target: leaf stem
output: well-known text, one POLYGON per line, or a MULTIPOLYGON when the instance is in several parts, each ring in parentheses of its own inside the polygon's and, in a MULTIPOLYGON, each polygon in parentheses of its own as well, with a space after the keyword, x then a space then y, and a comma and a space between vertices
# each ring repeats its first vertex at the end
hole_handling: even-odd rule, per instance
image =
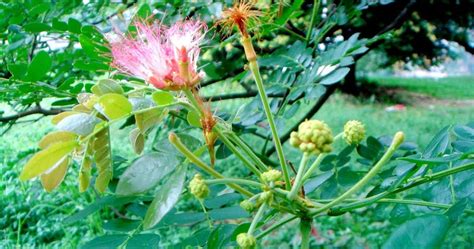
POLYGON ((327 153, 320 153, 317 158, 310 167, 304 175, 302 179, 303 184, 310 176, 311 178, 312 173, 317 169, 323 160, 327 155, 327 153))
MULTIPOLYGON (((174 133, 170 133, 169 136, 169 140, 185 157, 197 166, 199 167, 214 177, 220 179, 225 178, 224 176, 203 162, 195 155, 190 151, 186 147, 174 133)), ((238 185, 234 183, 229 183, 227 185, 235 190, 248 197, 254 196, 252 195, 254 194, 238 185)))
POLYGON ((311 215, 315 215, 323 212, 327 210, 340 203, 356 192, 364 186, 381 170, 382 166, 386 164, 390 159, 393 155, 396 150, 404 140, 404 136, 402 132, 397 132, 391 144, 385 153, 382 157, 370 171, 360 180, 348 190, 337 198, 322 207, 315 210, 310 213, 311 215))
POLYGON ((412 183, 402 187, 390 191, 386 191, 362 200, 352 203, 348 204, 336 209, 337 212, 343 212, 348 211, 362 207, 370 205, 374 203, 391 194, 395 194, 422 184, 454 174, 467 170, 474 169, 474 162, 469 164, 463 165, 458 167, 445 170, 441 171, 429 176, 424 176, 418 177, 413 179, 412 183))
POLYGON ((252 235, 254 232, 258 223, 258 222, 263 214, 264 210, 266 207, 266 202, 264 202, 259 208, 251 224, 247 233, 250 235, 252 235))
POLYGON ((215 179, 205 180, 206 183, 211 184, 225 184, 234 183, 242 185, 247 185, 259 188, 263 187, 264 185, 258 182, 237 178, 223 178, 219 179, 215 179))
POLYGON ((299 217, 292 215, 274 224, 270 227, 264 231, 254 237, 257 239, 257 240, 267 235, 273 231, 274 230, 280 227, 289 222, 294 220, 299 217))
POLYGON ((216 125, 215 127, 214 125, 214 130, 222 141, 233 153, 236 156, 250 169, 253 173, 259 177, 260 177, 261 173, 255 166, 255 165, 246 158, 235 146, 226 136, 226 134, 222 131, 218 125, 216 125))
POLYGON ((320 1, 318 0, 314 0, 313 5, 312 13, 310 22, 310 26, 309 26, 306 38, 306 44, 309 44, 311 39, 313 28, 316 21, 317 16, 319 9, 320 1))
POLYGON ((262 170, 268 170, 268 168, 261 160, 252 150, 248 145, 239 138, 234 132, 230 133, 230 139, 240 147, 260 168, 262 170))
POLYGON ((255 55, 255 51, 252 44, 250 37, 245 37, 241 40, 246 51, 247 59, 248 59, 249 63, 249 67, 253 75, 255 82, 257 86, 258 92, 263 105, 264 109, 271 131, 273 139, 278 156, 280 164, 282 168, 286 189, 290 189, 291 187, 288 166, 287 166, 283 151, 281 142, 279 137, 271 110, 265 90, 257 61, 255 55), (251 53, 247 53, 249 51, 251 53))
POLYGON ((287 198, 290 200, 294 200, 295 197, 299 191, 301 187, 302 183, 303 173, 304 175, 306 165, 309 158, 309 154, 307 153, 303 153, 295 180, 290 192, 288 193, 287 198))

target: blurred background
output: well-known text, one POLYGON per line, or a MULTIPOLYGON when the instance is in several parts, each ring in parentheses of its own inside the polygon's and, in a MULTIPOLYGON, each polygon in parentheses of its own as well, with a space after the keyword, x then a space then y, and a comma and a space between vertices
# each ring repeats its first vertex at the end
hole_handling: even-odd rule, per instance
MULTIPOLYGON (((242 107, 252 113, 256 93, 247 86, 251 83, 242 73, 244 63, 241 47, 235 37, 222 37, 213 23, 221 16, 223 8, 231 6, 233 1, 116 1, 112 0, 82 1, 55 0, 0 1, 0 215, 0 248, 12 248, 16 247, 75 248, 94 237, 107 232, 106 221, 120 214, 114 207, 96 207, 101 210, 77 222, 66 224, 63 220, 92 203, 98 196, 91 191, 79 195, 76 184, 77 170, 72 170, 61 186, 52 193, 45 193, 38 181, 20 182, 18 176, 27 158, 37 150, 37 143, 43 135, 53 130, 50 117, 76 104, 75 96, 80 92, 89 90, 96 79, 119 76, 111 73, 105 37, 113 35, 112 30, 130 30, 129 24, 133 17, 145 18, 152 14, 167 24, 185 18, 200 18, 209 24, 208 42, 202 49, 200 65, 205 74, 202 92, 213 100, 219 111, 234 112, 242 107)), ((281 129, 289 129, 302 118, 315 118, 324 120, 336 130, 340 130, 347 120, 358 119, 364 122, 368 133, 375 136, 388 135, 400 130, 405 130, 407 139, 421 147, 426 146, 437 131, 449 124, 465 124, 474 121, 474 3, 469 0, 382 0, 336 1, 322 0, 318 23, 313 33, 317 53, 322 53, 352 39, 362 44, 359 50, 351 55, 350 70, 341 75, 338 82, 323 89, 315 88, 313 94, 295 98, 291 103, 295 114, 282 117, 281 129)), ((318 220, 314 235, 317 243, 327 248, 377 248, 401 218, 395 214, 380 214, 374 211, 357 216, 346 215, 318 220)), ((279 51, 293 46, 310 22, 312 1, 259 1, 255 5, 278 24, 274 27, 260 23, 251 28, 257 35, 255 45, 258 54, 275 55, 279 51)), ((472 217, 468 217, 449 233, 446 248, 474 248, 474 222, 472 217)), ((134 157, 127 135, 130 129, 124 128, 113 134, 113 151, 125 159, 134 157)), ((294 244, 293 227, 276 232, 265 244, 270 248, 288 248, 294 244)), ((178 233, 162 231, 163 245, 169 245, 189 235, 189 228, 180 228, 178 233)), ((278 82, 272 83, 272 68, 267 66, 268 93, 279 97, 278 82)), ((228 162, 227 171, 238 171, 228 162)), ((245 120, 255 126, 258 120, 245 120)), ((265 56, 260 63, 265 67, 265 56)), ((180 206, 185 209, 189 204, 185 203, 180 206)))

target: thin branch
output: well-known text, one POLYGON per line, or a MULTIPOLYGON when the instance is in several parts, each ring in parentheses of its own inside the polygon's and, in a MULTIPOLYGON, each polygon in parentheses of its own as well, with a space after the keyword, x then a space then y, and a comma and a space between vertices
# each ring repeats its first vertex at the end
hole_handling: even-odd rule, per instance
MULTIPOLYGON (((239 93, 227 94, 219 95, 206 97, 202 98, 206 101, 210 101, 214 102, 217 101, 233 99, 248 98, 256 96, 259 93, 256 91, 250 91, 248 92, 239 93)), ((284 96, 284 94, 268 94, 268 97, 276 98, 280 98, 284 96)))
POLYGON ((64 111, 63 109, 52 109, 48 110, 43 108, 39 106, 34 107, 34 108, 8 116, 6 116, 0 117, 0 123, 7 123, 21 118, 29 115, 36 114, 41 114, 45 116, 58 114, 64 111))
POLYGON ((126 5, 124 9, 113 13, 108 16, 97 21, 91 23, 91 24, 96 25, 109 20, 120 13, 123 12, 128 9, 134 5, 139 1, 135 0, 127 4, 126 5))

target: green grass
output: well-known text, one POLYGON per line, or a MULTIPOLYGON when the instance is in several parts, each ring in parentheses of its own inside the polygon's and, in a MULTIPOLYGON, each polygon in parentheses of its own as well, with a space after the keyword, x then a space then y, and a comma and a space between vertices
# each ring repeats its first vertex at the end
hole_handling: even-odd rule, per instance
POLYGON ((378 77, 370 77, 366 78, 367 83, 387 87, 402 88, 413 92, 425 94, 438 98, 447 99, 474 99, 474 76, 454 76, 443 78, 415 78, 376 76, 378 77))

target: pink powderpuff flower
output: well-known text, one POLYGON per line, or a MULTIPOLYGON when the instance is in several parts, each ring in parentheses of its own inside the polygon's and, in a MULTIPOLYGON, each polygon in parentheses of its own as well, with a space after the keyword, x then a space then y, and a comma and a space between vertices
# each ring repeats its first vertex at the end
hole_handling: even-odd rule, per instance
POLYGON ((128 36, 121 36, 119 40, 115 42, 111 42, 111 48, 113 60, 112 66, 130 75, 144 79, 159 89, 174 90, 179 90, 194 86, 200 80, 200 75, 197 71, 197 61, 200 51, 199 45, 203 41, 206 28, 205 24, 199 21, 188 20, 176 23, 170 27, 166 27, 157 23, 135 22, 137 32, 135 38, 128 36))

